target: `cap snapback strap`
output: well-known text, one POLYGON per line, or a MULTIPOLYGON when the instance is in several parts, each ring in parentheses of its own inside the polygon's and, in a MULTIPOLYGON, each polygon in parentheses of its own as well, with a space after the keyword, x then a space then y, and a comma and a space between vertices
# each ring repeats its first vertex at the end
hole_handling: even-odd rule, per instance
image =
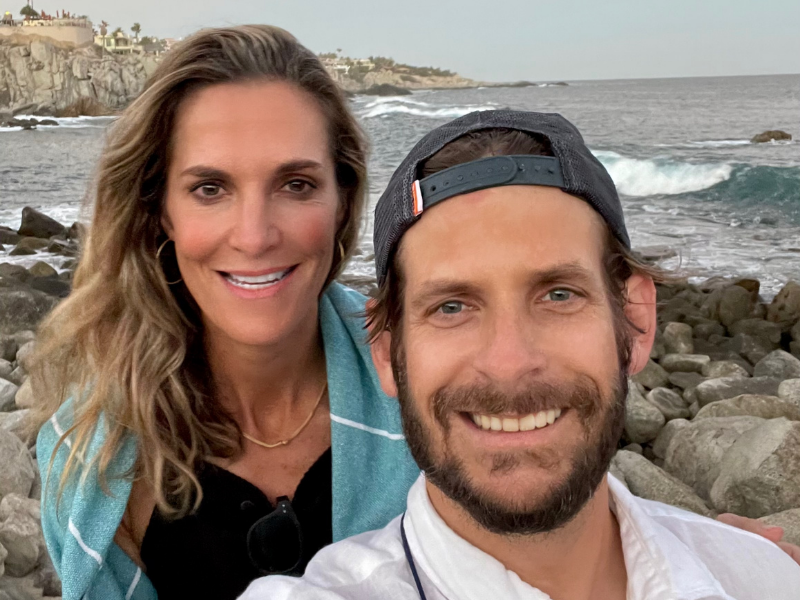
POLYGON ((415 180, 412 185, 413 211, 415 215, 420 214, 424 209, 453 196, 489 188, 510 185, 539 185, 563 188, 565 186, 559 161, 556 157, 533 155, 509 155, 488 157, 450 167, 420 180, 415 180))

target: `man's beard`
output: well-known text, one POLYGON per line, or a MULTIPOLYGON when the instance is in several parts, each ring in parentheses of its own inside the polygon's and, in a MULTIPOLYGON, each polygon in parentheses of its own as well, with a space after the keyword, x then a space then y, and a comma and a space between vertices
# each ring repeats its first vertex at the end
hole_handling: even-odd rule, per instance
POLYGON ((403 347, 393 347, 392 352, 392 365, 397 386, 405 435, 412 455, 430 482, 469 513, 478 524, 495 533, 528 535, 553 531, 569 523, 591 499, 602 480, 616 451, 624 426, 626 397, 628 385, 625 371, 621 367, 609 398, 604 399, 596 385, 586 378, 564 385, 536 383, 521 393, 509 395, 491 386, 474 386, 439 390, 433 397, 433 413, 444 434, 441 452, 442 458, 438 460, 432 447, 432 435, 421 416, 409 389, 403 347), (524 415, 555 408, 567 408, 575 412, 584 429, 583 443, 572 456, 564 456, 552 449, 521 452, 495 453, 492 457, 491 473, 510 472, 524 460, 549 471, 565 460, 572 460, 572 467, 566 478, 552 486, 535 506, 524 505, 524 497, 516 507, 499 501, 473 484, 460 458, 449 454, 447 444, 450 431, 450 419, 455 413, 508 414, 524 415))

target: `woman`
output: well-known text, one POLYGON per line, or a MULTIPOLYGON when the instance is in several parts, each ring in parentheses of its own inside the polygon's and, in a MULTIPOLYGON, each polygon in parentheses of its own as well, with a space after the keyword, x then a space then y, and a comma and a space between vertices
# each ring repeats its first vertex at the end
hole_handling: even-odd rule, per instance
POLYGON ((366 190, 365 143, 343 97, 316 57, 285 31, 264 25, 201 31, 167 54, 143 92, 111 128, 94 189, 94 213, 70 297, 48 318, 41 331, 34 389, 41 402, 38 456, 43 477, 43 531, 67 599, 235 598, 253 578, 266 573, 301 573, 311 556, 325 544, 387 523, 404 509, 407 489, 419 473, 404 444, 396 403, 381 393, 363 337, 364 297, 333 282, 355 246, 366 190))

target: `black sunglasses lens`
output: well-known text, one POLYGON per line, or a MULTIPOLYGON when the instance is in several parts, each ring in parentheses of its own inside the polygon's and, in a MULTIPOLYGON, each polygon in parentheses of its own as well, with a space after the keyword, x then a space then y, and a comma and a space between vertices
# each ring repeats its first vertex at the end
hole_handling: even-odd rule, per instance
POLYGON ((271 513, 260 519, 249 529, 247 542, 249 555, 252 562, 263 574, 273 574, 290 573, 298 567, 302 558, 302 534, 299 523, 287 499, 279 502, 277 508, 271 513))

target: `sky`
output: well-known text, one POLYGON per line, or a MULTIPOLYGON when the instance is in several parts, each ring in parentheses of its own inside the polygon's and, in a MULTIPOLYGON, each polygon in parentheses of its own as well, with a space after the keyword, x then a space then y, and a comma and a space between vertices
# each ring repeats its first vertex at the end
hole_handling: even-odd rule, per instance
MULTIPOLYGON (((268 23, 286 28, 316 53, 337 50, 350 57, 389 56, 402 63, 450 69, 477 81, 538 81, 777 74, 800 73, 800 0, 499 0, 283 0, 34 0, 34 7, 49 12, 62 9, 89 16, 96 24, 103 20, 129 31, 134 22, 140 22, 143 36, 184 37, 200 28, 248 23, 268 23)), ((0 10, 18 13, 25 0, 0 0, 0 10)))

